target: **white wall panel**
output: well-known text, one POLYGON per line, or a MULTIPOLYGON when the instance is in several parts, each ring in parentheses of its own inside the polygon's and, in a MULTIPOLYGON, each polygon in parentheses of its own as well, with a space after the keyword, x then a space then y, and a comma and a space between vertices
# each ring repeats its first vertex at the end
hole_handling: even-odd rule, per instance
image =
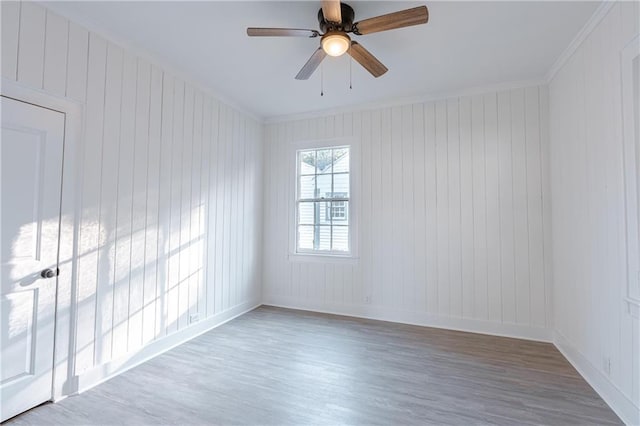
POLYGON ((487 309, 488 305, 487 293, 488 285, 487 279, 488 269, 487 259, 486 198, 486 174, 484 104, 482 96, 478 95, 471 98, 471 144, 472 170, 472 191, 471 195, 473 215, 473 229, 472 233, 474 257, 473 270, 473 283, 470 289, 474 303, 473 318, 480 319, 486 319, 488 315, 487 309))
POLYGON ((513 206, 513 186, 512 181, 513 177, 511 127, 511 97, 509 92, 497 93, 498 115, 498 159, 499 193, 500 243, 501 291, 501 299, 502 321, 507 322, 516 322, 515 263, 514 254, 514 227, 513 206))
POLYGON ((48 92, 60 96, 64 96, 66 92, 67 58, 69 27, 69 22, 65 19, 53 13, 46 11, 46 18, 45 50, 44 55, 43 89, 48 92))
MULTIPOLYGON (((448 204, 446 208, 449 219, 448 253, 449 289, 449 316, 462 317, 462 282, 461 259, 462 238, 461 233, 461 187, 460 142, 459 99, 448 99, 447 104, 447 125, 446 129, 447 141, 446 145, 447 153, 447 194, 448 204)), ((407 232, 412 233, 412 227, 416 227, 414 223, 409 223, 414 226, 407 227, 407 232)), ((408 258, 412 257, 411 253, 407 253, 408 258)))
POLYGON ((173 154, 172 146, 173 130, 173 119, 175 88, 175 79, 164 73, 162 83, 162 115, 161 140, 159 188, 158 221, 158 267, 157 271, 158 277, 158 286, 156 290, 158 294, 157 303, 156 332, 157 338, 166 335, 168 331, 168 324, 170 277, 170 262, 171 256, 170 237, 172 190, 173 154))
POLYGON ((123 54, 122 49, 110 43, 107 47, 107 67, 105 79, 105 104, 102 151, 100 198, 98 257, 97 286, 97 298, 98 302, 96 318, 95 335, 102 338, 96 339, 95 358, 95 363, 99 364, 111 358, 113 327, 113 323, 115 268, 115 235, 117 215, 116 209, 117 191, 118 187, 107 177, 110 170, 117 170, 119 157, 120 115, 122 100, 123 54))
POLYGON ((2 77, 13 79, 17 79, 18 40, 19 34, 20 17, 22 2, 8 1, 2 4, 1 35, 1 41, 2 77))
MULTIPOLYGON (((436 151, 436 109, 434 103, 424 105, 425 116, 424 120, 425 130, 425 160, 424 164, 426 184, 425 189, 426 217, 426 229, 427 251, 425 260, 427 271, 426 282, 422 285, 426 286, 426 302, 423 306, 429 312, 437 313, 438 299, 438 270, 437 266, 438 256, 438 245, 437 232, 438 214, 436 194, 437 190, 437 177, 438 173, 436 151)), ((391 219, 382 215, 381 219, 383 223, 391 219)), ((385 157, 383 152, 380 161, 381 168, 385 157)), ((385 246, 385 239, 381 238, 379 245, 385 246)), ((381 175, 382 185, 384 185, 385 176, 381 175)), ((464 293, 471 296, 471 290, 464 293)), ((384 280, 379 285, 384 287, 384 280)), ((383 253, 388 249, 385 247, 383 253)), ((388 265, 383 266, 387 269, 388 265)))
POLYGON ((19 81, 32 87, 42 88, 43 82, 43 78, 45 50, 46 10, 34 3, 30 2, 22 2, 20 11, 19 36, 17 55, 17 76, 19 81))
POLYGON ((262 125, 216 100, 209 95, 98 36, 34 3, 2 2, 2 76, 56 96, 65 96, 84 104, 84 139, 77 154, 81 192, 77 209, 78 242, 75 248, 75 352, 70 370, 80 378, 81 386, 101 378, 119 364, 153 342, 220 313, 220 318, 260 300, 262 214, 261 189, 262 125), (224 234, 224 246, 215 244, 224 234))
POLYGON ((530 303, 529 292, 530 288, 529 275, 528 229, 527 188, 526 149, 525 92, 521 89, 515 89, 511 97, 511 132, 513 176, 512 180, 513 190, 514 243, 516 312, 516 322, 521 323, 526 323, 530 321, 530 303))
POLYGON ((134 164, 134 136, 135 132, 136 80, 137 60, 126 51, 123 56, 122 87, 119 144, 119 151, 117 184, 117 208, 115 245, 114 278, 113 296, 114 300, 112 324, 113 330, 112 355, 116 358, 128 352, 128 329, 130 274, 132 227, 133 178, 134 164))
POLYGON ((87 70, 87 62, 89 34, 87 30, 72 22, 69 22, 69 26, 67 54, 66 96, 77 101, 84 102, 86 94, 87 70))
MULTIPOLYGON (((626 265, 625 205, 623 163, 620 54, 625 45, 638 35, 638 2, 620 2, 613 5, 605 16, 556 74, 549 86, 550 120, 550 176, 552 191, 552 241, 554 284, 554 321, 561 345, 585 376, 615 410, 628 422, 634 424, 640 421, 640 334, 638 320, 627 308, 625 300, 627 282, 626 265)), ((537 156, 532 151, 531 164, 534 169, 537 156)), ((536 263, 544 255, 536 252, 536 263)))
POLYGON ((550 283, 544 273, 545 221, 542 201, 541 150, 547 143, 540 128, 546 119, 542 88, 535 86, 503 92, 269 124, 266 128, 265 177, 264 299, 267 303, 381 317, 391 312, 401 313, 415 322, 430 323, 434 318, 480 320, 485 324, 495 324, 498 333, 502 324, 519 326, 525 337, 528 329, 547 330, 550 324, 545 294, 550 291, 550 283), (293 166, 288 155, 293 141, 325 139, 343 135, 353 136, 360 145, 361 183, 357 190, 360 257, 355 264, 289 261, 288 243, 294 215, 287 211, 292 194, 293 166))
POLYGON ((160 161, 162 134, 162 71, 152 65, 151 70, 150 90, 149 137, 147 175, 146 179, 147 189, 145 234, 145 248, 143 302, 143 328, 142 333, 143 345, 155 339, 157 333, 158 297, 158 269, 162 266, 158 263, 159 253, 159 199, 160 161))
MULTIPOLYGON (((500 220, 499 190, 500 184, 498 162, 497 127, 497 94, 489 94, 484 96, 485 146, 485 163, 486 167, 485 184, 487 247, 487 260, 488 264, 487 275, 487 305, 488 319, 492 321, 502 321, 502 299, 501 288, 502 278, 500 268, 500 220)), ((536 316, 543 320, 540 326, 545 327, 545 309, 536 316)), ((532 185, 540 186, 541 180, 532 180, 532 185)), ((527 97, 537 104, 537 99, 535 95, 527 97)), ((533 135, 537 143, 539 144, 539 139, 537 135, 533 135)), ((542 230, 539 230, 540 240, 542 240, 542 230)), ((544 282, 542 277, 535 282, 544 282)), ((537 91, 535 87, 528 90, 537 91)), ((538 128, 538 122, 534 127, 538 128)), ((534 293, 530 297, 535 298, 534 293)))
POLYGON ((99 235, 99 206, 100 200, 102 139, 104 123, 106 63, 107 53, 107 41, 92 33, 89 39, 87 90, 85 113, 85 126, 82 162, 83 167, 82 178, 81 208, 79 228, 78 258, 77 305, 78 324, 84 325, 77 329, 76 348, 76 371, 83 371, 93 366, 94 360, 97 289, 99 235))
POLYGON ((470 97, 462 97, 459 102, 460 173, 460 197, 461 215, 460 219, 461 239, 461 262, 460 266, 462 285, 462 316, 466 318, 473 318, 475 309, 475 300, 473 292, 474 284, 474 233, 473 174, 472 135, 472 102, 470 97))

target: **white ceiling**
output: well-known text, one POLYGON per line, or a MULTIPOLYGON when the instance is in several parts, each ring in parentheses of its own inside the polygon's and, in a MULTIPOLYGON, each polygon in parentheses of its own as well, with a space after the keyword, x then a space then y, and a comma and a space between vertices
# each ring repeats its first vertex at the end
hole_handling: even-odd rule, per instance
POLYGON ((375 80, 354 61, 353 66, 353 89, 349 90, 349 56, 324 59, 324 96, 320 96, 320 69, 307 81, 298 81, 293 78, 319 44, 319 38, 248 38, 246 26, 283 27, 316 29, 319 1, 281 2, 262 1, 196 2, 51 2, 46 6, 98 32, 147 52, 163 64, 170 64, 175 70, 261 117, 270 117, 353 105, 396 98, 441 93, 509 82, 541 79, 596 9, 599 2, 455 2, 347 1, 355 8, 356 21, 426 3, 430 12, 429 24, 355 38, 389 68, 388 73, 375 80))

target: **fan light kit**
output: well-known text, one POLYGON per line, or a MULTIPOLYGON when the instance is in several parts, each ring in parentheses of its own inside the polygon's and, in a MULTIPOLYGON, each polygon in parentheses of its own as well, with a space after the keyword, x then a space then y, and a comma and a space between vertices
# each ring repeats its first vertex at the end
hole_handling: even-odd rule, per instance
POLYGON ((321 44, 323 49, 326 54, 331 56, 336 57, 343 55, 349 49, 351 40, 347 34, 343 32, 332 32, 324 35, 321 40, 321 44))
POLYGON ((377 79, 389 70, 374 56, 360 44, 349 37, 348 32, 358 36, 427 23, 429 16, 427 6, 421 6, 359 21, 354 23, 354 9, 348 5, 337 0, 323 0, 321 8, 318 12, 318 18, 320 31, 308 29, 270 28, 261 28, 251 27, 247 28, 247 34, 251 36, 296 37, 321 38, 320 45, 295 77, 299 80, 308 80, 327 55, 337 57, 347 53, 377 79))

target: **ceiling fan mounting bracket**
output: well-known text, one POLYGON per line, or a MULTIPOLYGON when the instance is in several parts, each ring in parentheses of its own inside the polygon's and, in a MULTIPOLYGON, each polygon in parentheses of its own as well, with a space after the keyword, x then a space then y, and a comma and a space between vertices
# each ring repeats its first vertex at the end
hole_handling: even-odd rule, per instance
POLYGON ((318 16, 319 26, 323 34, 331 31, 336 31, 353 32, 354 27, 353 22, 355 17, 355 13, 352 7, 345 3, 340 3, 341 8, 342 22, 338 23, 327 21, 324 16, 322 8, 320 8, 318 12, 318 16))

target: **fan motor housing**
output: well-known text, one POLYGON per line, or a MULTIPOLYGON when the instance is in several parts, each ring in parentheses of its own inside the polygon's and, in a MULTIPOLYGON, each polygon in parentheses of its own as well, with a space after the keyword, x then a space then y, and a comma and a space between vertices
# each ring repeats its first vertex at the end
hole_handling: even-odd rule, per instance
POLYGON ((341 9, 342 23, 338 24, 327 21, 324 16, 322 9, 319 9, 318 14, 319 27, 324 34, 330 31, 343 31, 348 32, 352 31, 353 27, 353 22, 355 14, 353 8, 347 4, 341 2, 341 9))

